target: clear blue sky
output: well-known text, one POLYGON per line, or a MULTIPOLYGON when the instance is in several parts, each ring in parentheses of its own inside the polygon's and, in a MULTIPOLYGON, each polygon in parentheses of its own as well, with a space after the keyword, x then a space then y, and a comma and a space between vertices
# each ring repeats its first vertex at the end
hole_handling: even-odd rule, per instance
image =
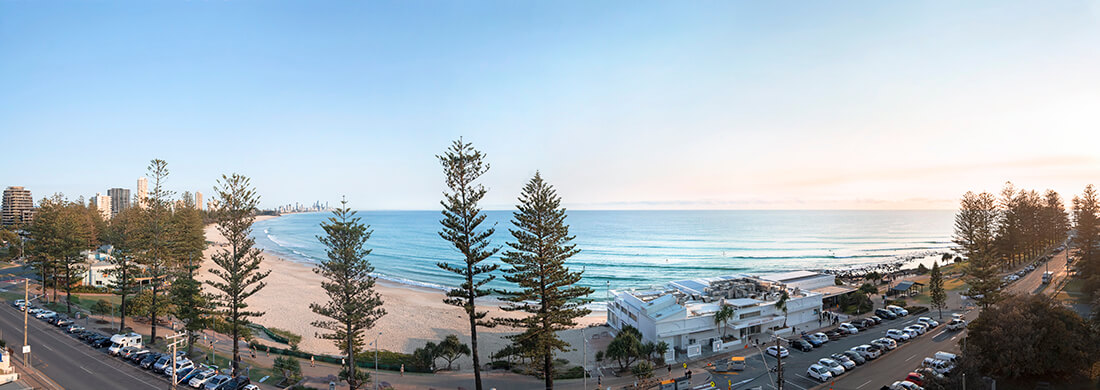
POLYGON ((965 190, 997 190, 1006 179, 1028 188, 1053 188, 1069 196, 1100 177, 1100 6, 1090 1, 1015 2, 1007 1, 957 2, 574 1, 288 2, 284 1, 0 1, 0 186, 24 185, 38 198, 54 192, 87 197, 115 186, 132 187, 151 158, 166 159, 172 171, 169 188, 208 193, 220 173, 238 172, 252 177, 266 205, 336 199, 346 194, 356 209, 435 209, 442 190, 442 173, 434 156, 460 135, 487 153, 490 161, 488 208, 510 208, 524 181, 539 169, 573 208, 951 208, 965 190))

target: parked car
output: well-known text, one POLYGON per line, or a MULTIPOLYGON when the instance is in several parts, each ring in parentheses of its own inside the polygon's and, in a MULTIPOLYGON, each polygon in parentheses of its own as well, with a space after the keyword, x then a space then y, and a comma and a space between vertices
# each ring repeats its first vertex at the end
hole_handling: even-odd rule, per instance
POLYGON ((140 351, 137 347, 129 346, 128 347, 124 347, 118 350, 114 355, 119 357, 121 358, 125 358, 129 356, 133 353, 140 351))
POLYGON ((207 381, 217 376, 218 376, 217 371, 212 369, 208 369, 201 372, 193 378, 189 380, 188 384, 189 386, 197 389, 203 387, 207 381))
POLYGON ((841 352, 842 354, 850 359, 858 365, 864 364, 868 360, 863 357, 863 355, 854 351, 848 350, 841 352))
POLYGON ((844 332, 850 334, 854 334, 858 333, 858 329, 852 324, 847 322, 843 323, 841 323, 838 327, 838 329, 840 329, 844 332))
POLYGON ((946 375, 955 367, 948 362, 942 360, 931 358, 925 358, 922 362, 922 367, 930 368, 936 372, 942 375, 946 375))
POLYGON ((866 323, 862 320, 852 320, 850 323, 858 330, 864 330, 867 328, 866 323))
POLYGON ((908 327, 901 330, 901 331, 908 335, 910 339, 914 339, 916 338, 921 334, 916 330, 908 327))
POLYGON ((966 328, 966 321, 961 319, 953 319, 947 324, 946 329, 954 331, 961 330, 966 328))
POLYGON ((870 318, 866 318, 859 322, 863 322, 864 327, 869 328, 874 326, 878 324, 872 319, 870 318))
POLYGON ((883 351, 887 351, 892 350, 896 348, 896 342, 889 338, 881 338, 870 341, 870 344, 879 348, 883 350, 883 351))
POLYGON ((850 349, 850 350, 861 354, 865 359, 869 360, 877 358, 880 354, 880 350, 870 345, 865 344, 863 345, 857 346, 850 349))
POLYGON ((826 332, 825 333, 825 334, 828 338, 830 341, 837 340, 846 336, 842 333, 835 330, 830 330, 826 332))
POLYGON ((875 315, 876 315, 888 320, 892 320, 897 318, 897 315, 893 312, 892 311, 881 308, 875 310, 875 315))
POLYGON ((817 333, 810 334, 809 337, 810 337, 817 340, 823 344, 828 342, 830 339, 825 333, 821 332, 817 332, 817 333))
POLYGON ((214 377, 206 381, 207 382, 203 385, 203 389, 208 390, 216 390, 218 387, 231 379, 228 375, 218 375, 214 377))
POLYGON ((189 369, 194 367, 194 363, 189 359, 177 359, 174 368, 169 364, 163 371, 165 376, 171 376, 173 371, 178 372, 183 369, 189 369))
POLYGON ((806 340, 800 339, 790 340, 790 346, 801 351, 806 352, 813 351, 814 347, 811 343, 806 340))
POLYGON ((222 384, 215 389, 217 390, 243 390, 244 387, 250 384, 249 377, 241 375, 243 376, 238 376, 222 384))
MULTIPOLYGON (((189 382, 194 378, 198 376, 209 369, 205 368, 207 367, 198 366, 192 368, 185 374, 184 374, 178 378, 179 384, 190 385, 189 382)), ((183 371, 180 372, 183 373, 183 371)))
POLYGON ((34 314, 35 318, 46 320, 50 318, 54 317, 58 314, 57 313, 49 310, 41 310, 34 314))
POLYGON ((829 369, 834 378, 842 374, 846 371, 844 367, 838 362, 830 358, 822 358, 817 361, 817 365, 822 365, 829 369))
POLYGON ((890 386, 890 390, 923 390, 923 388, 911 382, 905 381, 896 381, 890 386))
POLYGON ((75 334, 77 333, 86 330, 85 327, 84 327, 80 325, 72 324, 65 328, 65 330, 69 333, 75 334))
POLYGON ((243 390, 260 390, 260 388, 258 386, 251 384, 244 386, 243 390))
POLYGON ((907 310, 898 306, 894 305, 889 305, 885 307, 887 308, 886 309, 892 312, 899 317, 907 316, 909 314, 907 310))
POLYGON ((91 345, 95 348, 99 349, 101 348, 105 348, 109 347, 112 343, 110 337, 105 336, 98 339, 94 342, 91 345))
POLYGON ((155 372, 161 372, 170 365, 171 361, 171 356, 164 354, 153 364, 152 369, 155 372))
POLYGON ((890 329, 886 332, 886 336, 894 340, 901 341, 908 341, 911 337, 909 334, 901 330, 895 329, 890 329))
POLYGON ((163 356, 163 354, 157 353, 155 354, 151 354, 143 359, 139 364, 140 367, 146 369, 151 369, 156 362, 160 360, 163 356))
POLYGON ((784 347, 770 346, 765 349, 766 353, 772 356, 777 356, 781 358, 789 357, 789 351, 784 347))
POLYGON ((911 330, 915 332, 919 337, 919 335, 923 335, 925 333, 925 329, 922 327, 918 325, 910 325, 906 327, 902 330, 911 330))
POLYGON ((833 378, 832 377, 831 371, 827 368, 819 364, 812 364, 807 371, 807 376, 813 379, 815 379, 821 382, 826 382, 833 378))
POLYGON ((933 369, 925 367, 921 367, 916 370, 916 372, 922 374, 925 379, 932 377, 939 379, 944 379, 944 376, 934 371, 933 369))
POLYGON ((854 361, 847 356, 843 354, 839 353, 835 353, 831 355, 830 354, 830 358, 834 360, 843 365, 846 370, 854 369, 858 365, 854 361))
POLYGON ((131 355, 128 359, 131 363, 138 364, 147 357, 151 354, 154 354, 150 351, 146 350, 144 351, 140 351, 131 355))
POLYGON ((911 382, 919 386, 923 386, 924 381, 924 377, 922 374, 915 372, 910 372, 906 377, 905 381, 911 382))
POLYGON ((802 334, 802 340, 809 342, 813 347, 819 347, 824 343, 818 339, 812 337, 808 334, 804 334, 803 336, 802 334))
POLYGON ((875 322, 876 326, 878 324, 880 324, 883 322, 883 319, 877 316, 872 316, 868 318, 875 322))
POLYGON ((177 385, 182 383, 186 380, 188 375, 196 369, 195 367, 188 367, 180 370, 176 373, 176 383, 177 385))

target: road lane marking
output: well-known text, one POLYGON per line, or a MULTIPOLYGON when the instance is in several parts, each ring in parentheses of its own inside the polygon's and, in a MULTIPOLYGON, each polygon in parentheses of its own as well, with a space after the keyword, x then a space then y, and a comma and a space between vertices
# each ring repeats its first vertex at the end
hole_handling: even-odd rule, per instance
POLYGON ((917 356, 915 355, 913 355, 908 358, 904 360, 907 362, 917 356))
POLYGON ((955 340, 958 336, 959 335, 956 335, 954 336, 949 340, 955 340))
POLYGON ((856 387, 857 389, 861 388, 866 385, 872 382, 871 381, 870 379, 862 384, 856 387))

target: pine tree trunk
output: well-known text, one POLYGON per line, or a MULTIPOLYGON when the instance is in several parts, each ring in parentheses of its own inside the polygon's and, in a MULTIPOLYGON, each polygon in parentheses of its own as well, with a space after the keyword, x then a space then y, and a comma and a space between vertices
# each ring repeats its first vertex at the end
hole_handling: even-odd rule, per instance
POLYGON ((125 327, 126 299, 126 294, 121 294, 120 313, 120 322, 119 333, 122 333, 125 327))
POLYGON ((233 308, 231 309, 232 317, 231 315, 232 337, 233 346, 232 349, 232 360, 231 365, 232 369, 232 373, 234 377, 238 375, 239 365, 238 366, 239 354, 239 345, 238 341, 239 333, 239 321, 237 303, 235 298, 233 301, 233 308))
MULTIPOLYGON (((469 316, 471 328, 471 349, 474 369, 476 390, 482 390, 482 384, 480 372, 480 363, 478 353, 478 349, 475 312, 476 314, 476 308, 473 304, 473 300, 474 292, 471 286, 470 296, 470 301, 471 309, 474 309, 473 313, 469 313, 469 316)), ((471 275, 468 279, 470 285, 473 286, 472 275, 472 266, 470 266, 468 275, 471 275)))
POLYGON ((553 389, 552 364, 552 360, 553 356, 548 347, 543 353, 545 353, 543 365, 543 370, 545 378, 545 388, 549 390, 553 389))
POLYGON ((152 299, 150 308, 151 328, 151 334, 150 339, 151 343, 155 343, 157 334, 157 308, 158 284, 154 277, 152 289, 152 299))

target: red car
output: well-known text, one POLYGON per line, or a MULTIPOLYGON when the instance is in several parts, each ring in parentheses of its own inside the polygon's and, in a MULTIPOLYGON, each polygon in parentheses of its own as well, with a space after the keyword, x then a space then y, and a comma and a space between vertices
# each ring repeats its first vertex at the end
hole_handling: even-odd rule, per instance
POLYGON ((905 380, 906 381, 911 382, 919 386, 923 386, 924 377, 922 374, 914 372, 910 372, 912 373, 909 373, 905 380))

